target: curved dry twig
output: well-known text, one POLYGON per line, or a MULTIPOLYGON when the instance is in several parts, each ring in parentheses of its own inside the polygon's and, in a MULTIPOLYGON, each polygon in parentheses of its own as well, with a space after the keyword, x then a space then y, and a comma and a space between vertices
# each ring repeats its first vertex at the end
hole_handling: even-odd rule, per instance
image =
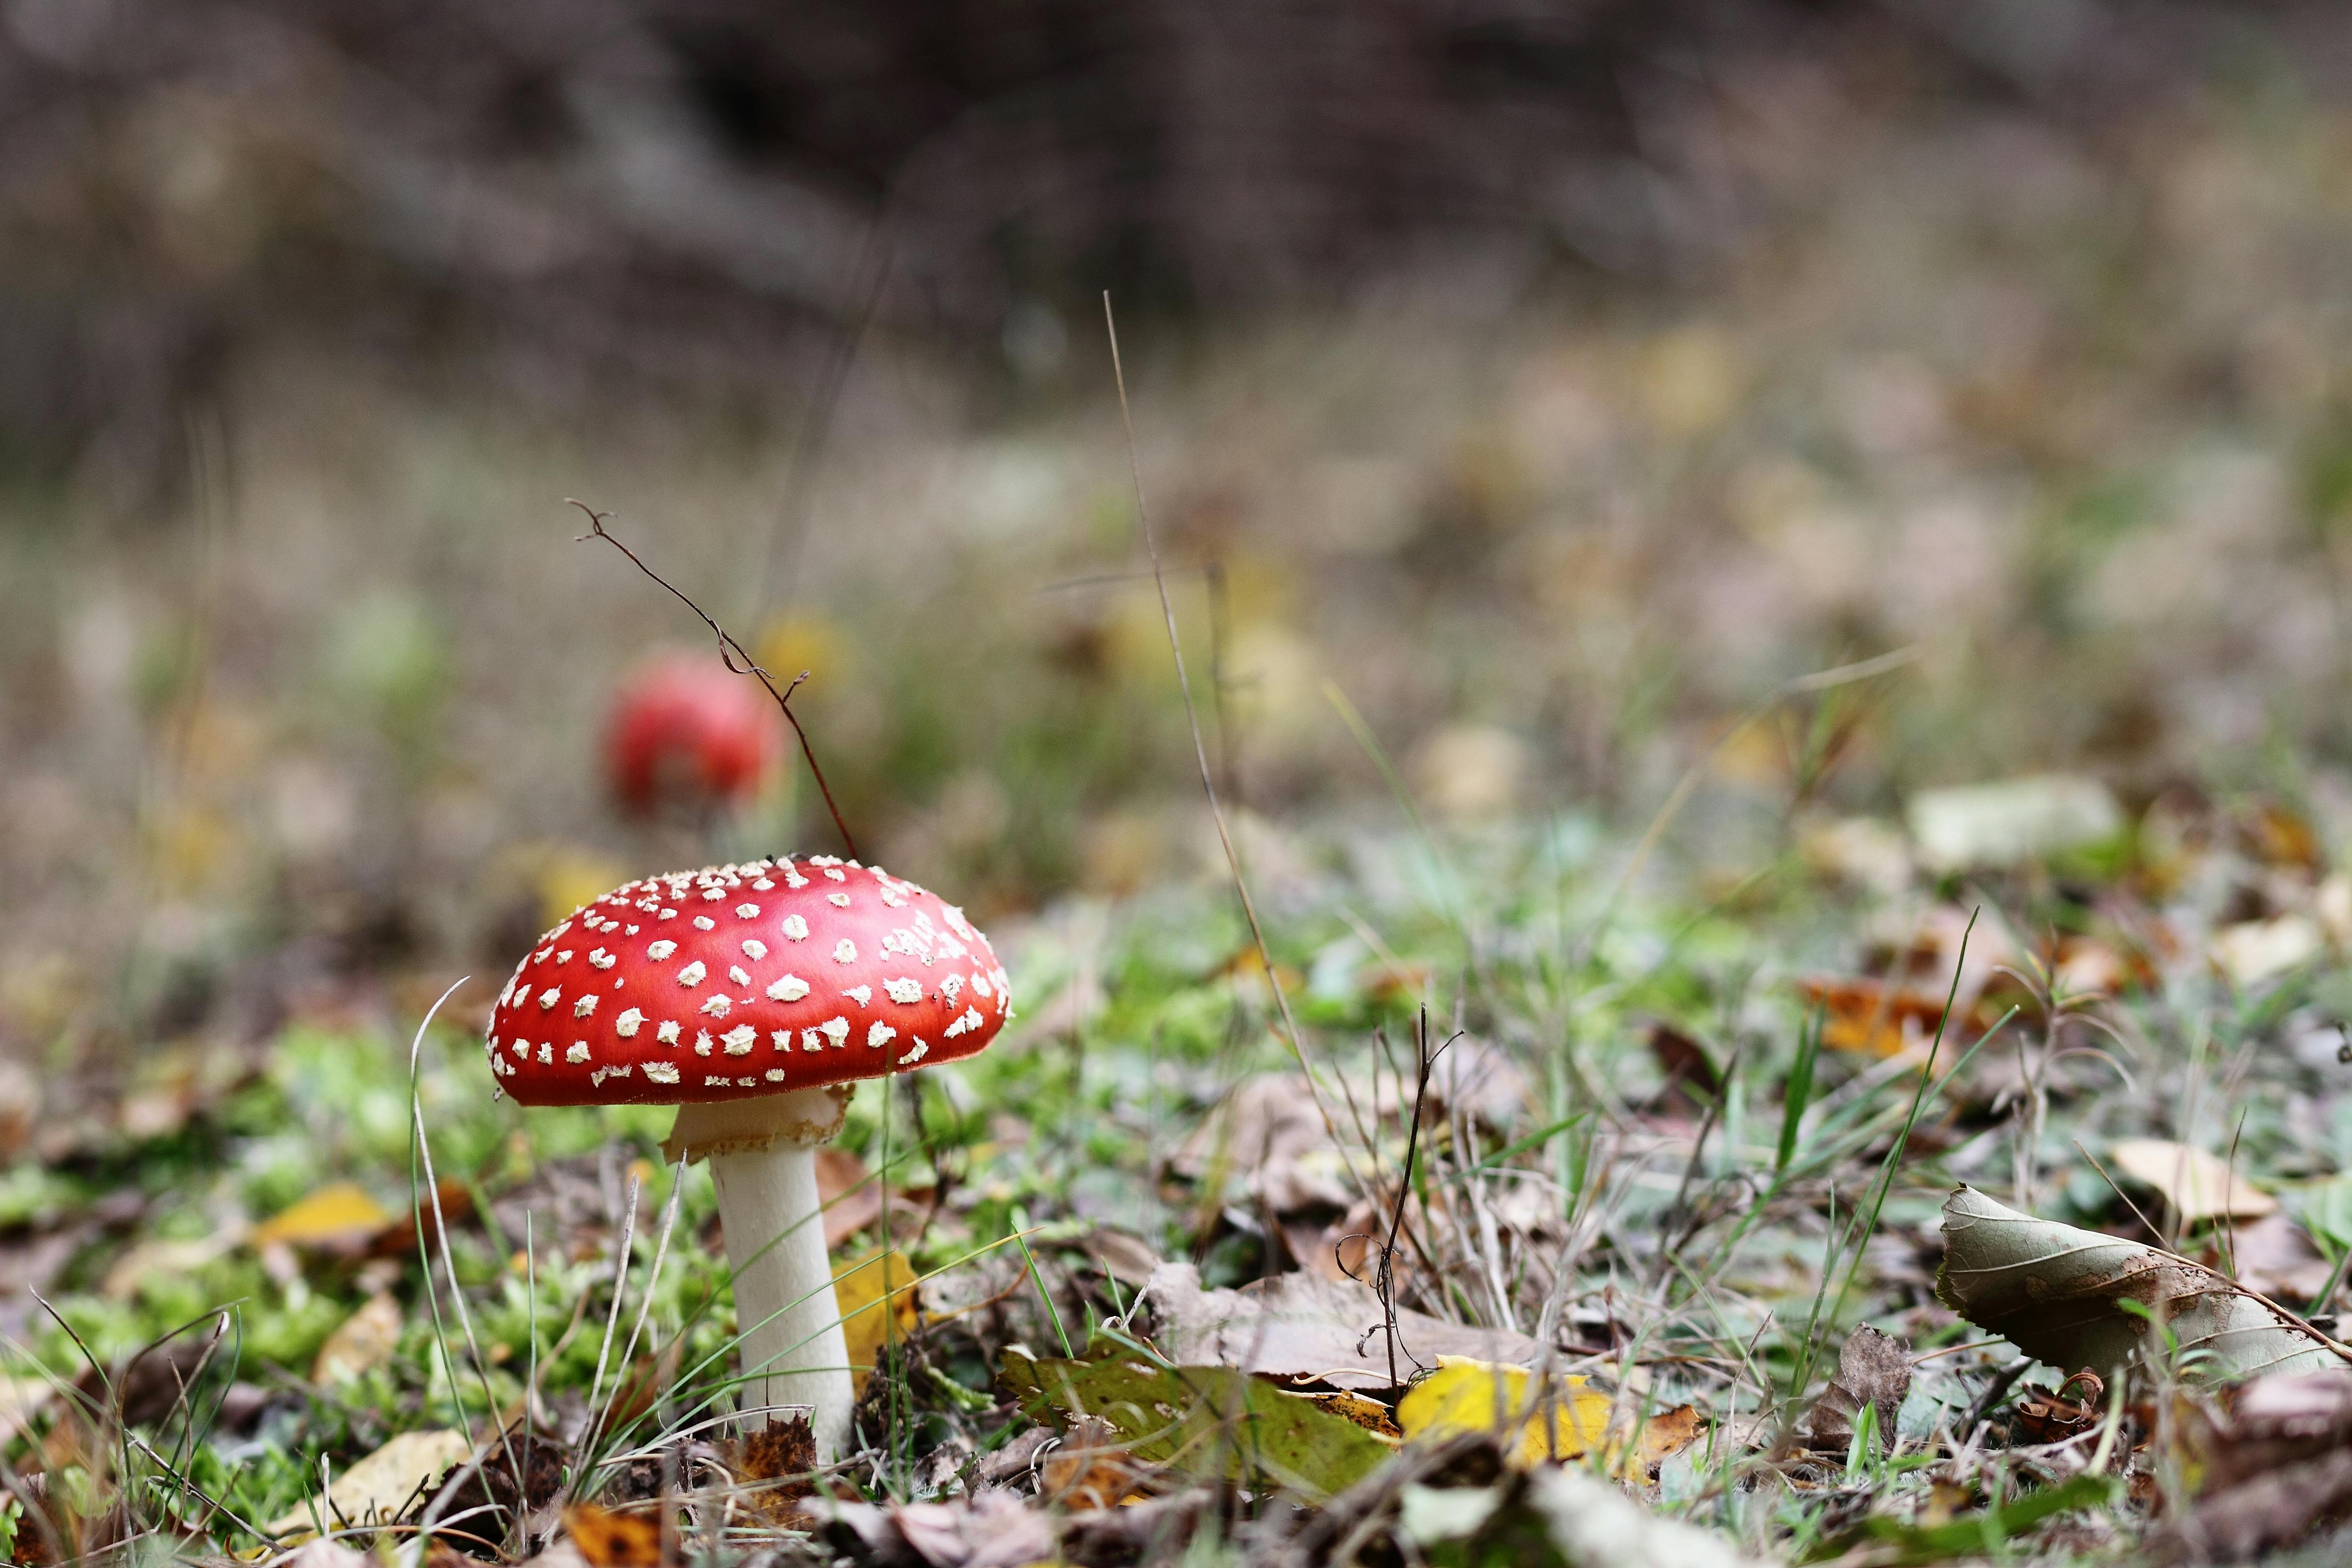
POLYGON ((772 677, 722 626, 691 598, 653 569, 637 553, 605 528, 605 520, 615 514, 599 511, 578 499, 566 497, 566 503, 581 510, 591 521, 591 532, 575 537, 575 543, 597 537, 614 545, 641 572, 677 598, 708 626, 716 639, 722 663, 730 674, 754 676, 768 691, 795 735, 804 759, 835 826, 852 859, 857 857, 856 846, 817 761, 808 733, 790 706, 790 696, 810 675, 803 670, 780 690, 772 677))

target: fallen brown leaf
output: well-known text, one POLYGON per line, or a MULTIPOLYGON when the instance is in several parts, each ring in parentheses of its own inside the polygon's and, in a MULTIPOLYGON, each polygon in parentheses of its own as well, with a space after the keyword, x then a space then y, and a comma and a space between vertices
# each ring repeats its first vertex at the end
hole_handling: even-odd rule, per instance
POLYGON ((817 1186, 823 1215, 825 1245, 830 1249, 879 1218, 883 1208, 882 1183, 871 1178, 862 1160, 854 1152, 831 1144, 818 1150, 815 1157, 817 1186))
POLYGON ((811 1510, 830 1546, 858 1560, 919 1563, 930 1568, 1018 1568, 1055 1560, 1057 1550, 1054 1523, 1047 1515, 1004 1491, 987 1491, 956 1502, 918 1503, 893 1507, 819 1498, 812 1501, 811 1510))
POLYGON ((2281 1210, 2249 1224, 2235 1226, 2230 1237, 2229 1258, 2238 1281, 2258 1293, 2288 1303, 2311 1303, 2326 1286, 2334 1271, 2302 1225, 2281 1210))
POLYGON ((1147 1294, 1160 1326, 1162 1349, 1179 1363, 1235 1366, 1280 1379, 1319 1382, 1356 1392, 1387 1388, 1447 1355, 1526 1365, 1539 1360, 1542 1348, 1526 1335, 1453 1323, 1408 1310, 1398 1310, 1397 1379, 1391 1379, 1383 1313, 1377 1295, 1367 1285, 1297 1273, 1282 1274, 1238 1289, 1202 1290, 1194 1266, 1170 1262, 1154 1273, 1147 1294))
POLYGON ((1101 1418, 1089 1416, 1073 1424, 1061 1444, 1038 1464, 1042 1497, 1075 1512, 1116 1507, 1136 1492, 1144 1480, 1144 1469, 1119 1443, 1116 1428, 1101 1418))
POLYGON ((1401 1440, 1403 1436, 1389 1406, 1348 1391, 1306 1394, 1319 1408, 1351 1421, 1383 1437, 1401 1440))
POLYGON ((1697 1114, 1703 1102, 1711 1102, 1721 1094, 1722 1078, 1707 1050, 1696 1038, 1670 1024, 1660 1020, 1650 1023, 1647 1029, 1647 1044, 1666 1081, 1660 1096, 1660 1109, 1685 1115, 1697 1114))
POLYGON ((450 1428, 402 1433, 332 1477, 323 1498, 295 1507, 265 1527, 274 1538, 302 1540, 318 1533, 318 1524, 331 1531, 345 1525, 384 1524, 395 1520, 450 1468, 467 1459, 473 1448, 466 1434, 450 1428))
POLYGON ((1882 1451, 1892 1452, 1898 1412, 1912 1380, 1913 1365, 1907 1342, 1888 1336, 1866 1323, 1855 1329, 1842 1349, 1838 1373, 1816 1400, 1806 1420, 1811 1447, 1842 1451, 1851 1445, 1861 1411, 1868 1406, 1874 1412, 1877 1440, 1882 1451))
POLYGON ((2103 1414, 2096 1398, 2104 1392, 2103 1380, 2086 1371, 2075 1374, 2056 1392, 2030 1391, 2016 1398, 2012 1412, 2019 1436, 2031 1444, 2054 1443, 2076 1436, 2099 1426, 2103 1414), (2084 1386, 2091 1390, 2091 1397, 2077 1400, 2064 1397, 2066 1387, 2084 1386))
POLYGON ((2164 1139, 2125 1139, 2111 1145, 2108 1157, 2115 1167, 2138 1184, 2155 1189, 2179 1221, 2187 1226, 2222 1216, 2253 1220, 2276 1211, 2278 1202, 2231 1168, 2227 1162, 2200 1148, 2164 1139))
POLYGON ((319 1386, 352 1380, 388 1361, 397 1346, 405 1322, 398 1301, 388 1292, 377 1292, 330 1333, 314 1361, 310 1381, 319 1386))
POLYGON ((1243 1083, 1188 1136, 1169 1163, 1174 1173, 1202 1184, 1207 1195, 1218 1197, 1233 1176, 1245 1176, 1252 1194, 1279 1215, 1309 1208, 1346 1209, 1354 1195, 1346 1184, 1344 1160, 1317 1109, 1317 1100, 1303 1075, 1265 1075, 1243 1083))
POLYGON ((2179 1375, 2187 1383, 2223 1382, 2264 1373, 2342 1371, 2352 1353, 2293 1314, 2199 1264, 2162 1249, 2019 1213, 1963 1184, 1944 1204, 1945 1258, 1938 1271, 1937 1297, 1972 1322, 2009 1339, 2028 1354, 2064 1371, 2113 1369, 2139 1360, 2149 1320, 2121 1306, 2135 1301, 2160 1315, 2183 1354, 2179 1375))
POLYGON ((1636 1455, 1643 1470, 1653 1472, 1666 1459, 1688 1447, 1706 1433, 1707 1423, 1694 1405, 1685 1404, 1651 1414, 1640 1426, 1636 1455))
POLYGON ((2352 1514, 2352 1372, 2264 1376, 2243 1385, 2222 1414, 2186 1424, 2198 1464, 2203 1472, 2200 1494, 2192 1507, 2158 1532, 2149 1544, 2150 1560, 2160 1563, 2241 1562, 2298 1540, 2317 1525, 2352 1514))
POLYGON ((741 1436, 726 1450, 729 1468, 743 1489, 737 1499, 768 1522, 780 1527, 797 1527, 803 1522, 800 1501, 814 1493, 813 1475, 817 1466, 817 1455, 810 1420, 805 1415, 794 1414, 741 1436))
POLYGON ((519 1422, 491 1439, 479 1454, 479 1462, 462 1473, 443 1506, 442 1518, 489 1518, 491 1510, 529 1513, 545 1506, 561 1494, 565 1480, 567 1457, 564 1446, 542 1433, 531 1432, 519 1422))
POLYGON ((1077 1244, 1106 1274, 1131 1290, 1146 1284, 1161 1261, 1148 1243, 1128 1232, 1098 1226, 1077 1244))
POLYGON ((442 1177, 436 1184, 435 1194, 420 1194, 414 1214, 389 1217, 364 1243, 363 1250, 370 1258, 405 1258, 416 1252, 420 1232, 428 1247, 438 1247, 440 1221, 455 1226, 471 1219, 476 1207, 473 1187, 454 1177, 442 1177))
MULTIPOLYGON (((1912 1049, 1925 1049, 1933 1038, 1947 1005, 1945 994, 1898 986, 1873 978, 1839 979, 1816 977, 1798 982, 1800 994, 1807 1005, 1823 1009, 1822 1044, 1832 1048, 1889 1058, 1912 1049)), ((1946 1043, 1955 1032, 1978 1033, 1992 1022, 1970 1007, 1956 1004, 1946 1043)))
POLYGON ((565 1509, 562 1515, 565 1532, 592 1568, 656 1568, 662 1559, 659 1521, 650 1514, 614 1511, 583 1502, 565 1509))

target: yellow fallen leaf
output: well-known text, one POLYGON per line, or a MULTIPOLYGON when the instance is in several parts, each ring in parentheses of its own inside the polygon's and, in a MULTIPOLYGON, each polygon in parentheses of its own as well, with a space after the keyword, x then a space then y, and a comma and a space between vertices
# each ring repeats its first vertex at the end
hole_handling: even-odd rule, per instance
POLYGON ((1694 1443, 1706 1429, 1706 1423, 1694 1405, 1686 1404, 1651 1414, 1641 1427, 1637 1454, 1640 1464, 1645 1472, 1694 1443))
POLYGON ((330 1334, 314 1362, 310 1382, 320 1386, 352 1380, 383 1363, 397 1347, 404 1326, 404 1315, 396 1300, 386 1291, 373 1295, 330 1334))
POLYGON ((1560 1379, 1539 1411, 1527 1368, 1441 1354, 1437 1371, 1413 1386, 1398 1404, 1395 1413, 1397 1426, 1408 1438, 1442 1438, 1469 1432, 1508 1432, 1517 1436, 1506 1445, 1507 1457, 1520 1466, 1531 1466, 1548 1459, 1578 1458, 1599 1445, 1608 1426, 1612 1403, 1609 1397, 1589 1388, 1585 1377, 1573 1375, 1560 1379))
POLYGON ((471 1441, 464 1433, 450 1428, 401 1434, 331 1479, 324 1498, 312 1504, 299 1505, 266 1527, 282 1546, 312 1537, 321 1522, 328 1528, 391 1522, 429 1485, 472 1454, 471 1441))
POLYGON ((2116 1142, 2108 1152, 2111 1162, 2131 1179, 2157 1190, 2181 1223, 2191 1224, 2225 1215, 2244 1219, 2261 1218, 2277 1209, 2277 1200, 2235 1173, 2224 1160, 2200 1149, 2161 1139, 2128 1139, 2116 1142))
POLYGON ((393 1217, 365 1190, 352 1183, 335 1183, 316 1190, 256 1227, 251 1237, 257 1246, 357 1246, 366 1244, 393 1217))
POLYGON ((903 1254, 894 1248, 881 1254, 870 1253, 839 1266, 835 1272, 836 1300, 842 1318, 854 1386, 860 1396, 882 1348, 916 1326, 920 1318, 916 1286, 917 1272, 903 1254), (887 1316, 883 1303, 887 1285, 890 1301, 887 1316))

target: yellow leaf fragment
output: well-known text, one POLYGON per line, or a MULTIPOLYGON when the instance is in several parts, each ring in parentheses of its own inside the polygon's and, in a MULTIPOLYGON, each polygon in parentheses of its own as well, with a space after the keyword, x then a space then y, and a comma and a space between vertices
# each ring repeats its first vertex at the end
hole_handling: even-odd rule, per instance
POLYGON ((329 1529, 394 1521, 423 1489, 472 1454, 471 1440, 462 1432, 448 1428, 401 1434, 331 1479, 324 1497, 291 1510, 266 1528, 285 1545, 311 1537, 321 1522, 329 1529))
POLYGON ((256 1246, 286 1245, 303 1247, 364 1245, 393 1217, 365 1190, 352 1183, 335 1183, 316 1190, 256 1227, 251 1237, 256 1246))
POLYGON ((1407 1438, 1442 1438, 1473 1431, 1514 1434, 1505 1444, 1507 1456, 1521 1466, 1579 1457, 1598 1447, 1608 1426, 1612 1403, 1608 1396, 1589 1388, 1583 1376, 1566 1376, 1544 1390, 1533 1389, 1528 1368, 1456 1357, 1439 1356, 1439 1370, 1414 1385, 1396 1405, 1395 1422, 1407 1438))
POLYGON ((835 1287, 856 1391, 860 1396, 885 1344, 912 1330, 919 1321, 916 1269, 902 1253, 894 1247, 883 1253, 870 1253, 839 1266, 835 1272, 835 1287), (887 1313, 884 1305, 886 1289, 889 1300, 887 1313))
POLYGON ((1706 1422, 1693 1405, 1685 1404, 1650 1415, 1642 1425, 1635 1457, 1645 1472, 1694 1443, 1706 1430, 1706 1422))
POLYGON ((2162 1139, 2125 1139, 2115 1143, 2108 1153, 2113 1163, 2130 1179, 2156 1189, 2181 1223, 2192 1224, 2226 1215, 2242 1219, 2260 1218, 2277 1209, 2276 1200, 2234 1172, 2227 1162, 2201 1149, 2162 1139))

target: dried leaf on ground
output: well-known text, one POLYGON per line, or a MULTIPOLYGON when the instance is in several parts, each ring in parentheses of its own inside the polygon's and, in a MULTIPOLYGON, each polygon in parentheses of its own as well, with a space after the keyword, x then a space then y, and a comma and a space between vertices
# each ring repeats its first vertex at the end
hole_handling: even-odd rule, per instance
POLYGON ((567 1479, 569 1457, 563 1445, 543 1433, 530 1431, 519 1422, 494 1437, 478 1454, 479 1462, 463 1470, 441 1504, 440 1519, 488 1518, 490 1510, 529 1514, 556 1500, 567 1479))
POLYGON ((341 1542, 323 1539, 311 1540, 285 1558, 283 1568, 369 1568, 373 1559, 341 1542))
POLYGON ((854 1152, 829 1144, 816 1151, 815 1167, 825 1245, 829 1249, 881 1217, 884 1197, 882 1182, 871 1178, 863 1162, 854 1152))
POLYGON ((860 1396, 887 1344, 895 1343, 920 1321, 916 1269, 904 1255, 893 1247, 885 1253, 870 1253, 838 1266, 835 1272, 835 1287, 856 1391, 860 1396))
POLYGON ((2284 1303, 2314 1303, 2334 1271, 2300 1224, 2282 1211, 2232 1229, 2228 1256, 2236 1279, 2249 1289, 2284 1303))
POLYGON ((1310 1207, 1346 1209, 1354 1195, 1346 1180, 1346 1163, 1322 1117, 1310 1085, 1302 1074, 1277 1074, 1257 1077, 1240 1085, 1181 1144, 1169 1162, 1173 1172, 1219 1193, 1234 1176, 1245 1176, 1251 1194, 1279 1215, 1310 1207))
POLYGON ((793 1527, 801 1521, 800 1500, 813 1494, 812 1474, 817 1467, 817 1454, 810 1418, 803 1414, 793 1414, 741 1436, 727 1448, 727 1463, 740 1487, 736 1499, 771 1524, 793 1527))
MULTIPOLYGON (((1188 1136, 1169 1162, 1172 1172, 1221 1194, 1229 1181, 1243 1176, 1253 1197, 1281 1215, 1309 1208, 1346 1209, 1360 1196, 1348 1179, 1348 1161, 1333 1131, 1360 1160, 1360 1135, 1381 1136, 1383 1128, 1399 1132, 1411 1108, 1411 1085, 1384 1071, 1370 1079, 1350 1078, 1344 1089, 1322 1074, 1315 1084, 1300 1073, 1265 1074, 1244 1081, 1188 1136)), ((1525 1110, 1531 1095, 1527 1078, 1507 1054, 1492 1045, 1466 1037, 1453 1044, 1433 1063, 1424 1115, 1442 1121, 1458 1109, 1488 1125, 1507 1125, 1525 1110)))
POLYGON ((2054 1443, 2080 1436, 2100 1425, 2103 1413, 2095 1398, 2105 1391, 2096 1376, 2084 1371, 2069 1379, 2066 1387, 2084 1389, 2090 1397, 2076 1399, 2065 1397, 2065 1388, 2051 1393, 2032 1389, 2019 1394, 2012 1408, 2013 1441, 2021 1437, 2029 1444, 2054 1443))
POLYGON ((2338 1448, 2352 1447, 2352 1370, 2301 1374, 2280 1374, 2258 1378, 2238 1389, 2217 1421, 2207 1421, 2197 1432, 2204 1492, 2221 1490, 2290 1463, 2338 1448))
POLYGON ((1391 1378, 1384 1315, 1377 1294, 1364 1284, 1299 1273, 1284 1274, 1236 1289, 1202 1290, 1194 1266, 1171 1262, 1154 1274, 1146 1292, 1160 1326, 1160 1342, 1177 1362, 1230 1365, 1283 1379, 1319 1382, 1358 1392, 1390 1388, 1448 1355, 1528 1365, 1541 1355, 1541 1346, 1523 1334, 1449 1322, 1405 1309, 1397 1312, 1396 1376, 1391 1378))
POLYGON ((1317 1501, 1360 1480, 1392 1453, 1391 1447, 1356 1423, 1322 1410, 1310 1401, 1230 1366, 1164 1365, 1111 1341, 1098 1341, 1083 1358, 1032 1361, 1015 1352, 1007 1353, 999 1378, 1032 1419, 1049 1420, 1066 1429, 1092 1415, 1108 1422, 1128 1451, 1147 1463, 1176 1465, 1190 1473, 1218 1475, 1255 1487, 1267 1486, 1317 1501))
POLYGON ((2352 1371, 2261 1377, 2240 1389, 2223 1412, 2206 1411, 2183 1426, 2200 1494, 2192 1507, 2169 1522, 2149 1543, 2151 1560, 2162 1563, 2242 1561, 2298 1540, 2317 1525, 2352 1515, 2352 1371))
MULTIPOLYGON (((1822 1044, 1832 1048, 1890 1058, 1907 1050, 1924 1051, 1930 1047, 1946 1009, 1947 994, 1895 985, 1875 978, 1816 978, 1799 981, 1799 990, 1808 1008, 1819 1006, 1823 1012, 1822 1044)), ((1950 1048, 1956 1033, 1966 1029, 1972 1037, 1993 1020, 1976 1017, 1962 997, 1946 1031, 1946 1047, 1950 1048)))
POLYGON ((1057 1544, 1052 1519, 1007 1492, 987 1491, 959 1501, 884 1506, 817 1498, 811 1507, 832 1547, 859 1561, 925 1565, 929 1568, 1019 1568, 1056 1559, 1057 1544))
POLYGON ((397 1348, 405 1321, 398 1300, 388 1292, 377 1292, 331 1331, 315 1358, 310 1381, 319 1386, 352 1380, 384 1363, 397 1348))
POLYGON ((1353 1393, 1340 1391, 1328 1393, 1309 1393, 1306 1395, 1319 1408, 1347 1419, 1389 1440, 1401 1440, 1403 1435, 1388 1405, 1353 1393))
POLYGON ((365 1247, 394 1217, 362 1188, 352 1183, 334 1183, 314 1191, 255 1227, 250 1239, 260 1247, 275 1245, 355 1249, 365 1247))
POLYGON ((1038 1464, 1041 1495, 1074 1511, 1116 1507, 1139 1489, 1145 1479, 1144 1470, 1119 1442, 1118 1430, 1100 1416, 1087 1416, 1073 1424, 1060 1445, 1038 1464))
POLYGON ((1705 1426, 1695 1406, 1684 1405, 1641 1420, 1637 1436, 1612 1396, 1591 1388, 1583 1375, 1567 1375, 1538 1387, 1530 1368, 1447 1357, 1438 1371, 1413 1386, 1396 1405, 1395 1424, 1407 1438, 1434 1441, 1469 1432, 1512 1434, 1504 1446, 1505 1457, 1520 1467, 1580 1457, 1598 1450, 1611 1455, 1621 1476, 1647 1471, 1696 1439, 1705 1426))
POLYGON ((1659 1097, 1659 1108, 1685 1115, 1696 1114, 1704 1104, 1712 1103, 1721 1095, 1722 1076, 1704 1045, 1690 1034, 1663 1020, 1653 1020, 1647 1027, 1647 1041, 1652 1055, 1665 1080, 1659 1097))
POLYGON ((654 1568, 661 1560, 659 1521, 650 1513, 620 1512, 584 1503, 564 1509, 562 1516, 565 1533, 592 1568, 654 1568))
POLYGON ((1613 1405, 1609 1395, 1591 1389, 1583 1376, 1568 1376, 1537 1388, 1528 1367, 1441 1356, 1439 1369, 1414 1385, 1396 1405, 1396 1423, 1407 1438, 1434 1441, 1469 1432, 1509 1433, 1505 1456, 1521 1466, 1580 1457, 1601 1444, 1613 1405))
MULTIPOLYGON (((473 1186, 455 1177, 442 1177, 432 1191, 418 1195, 413 1213, 389 1216, 365 1241, 362 1250, 370 1258, 396 1258, 415 1255, 421 1237, 427 1247, 438 1247, 440 1225, 459 1226, 472 1217, 476 1205, 473 1186)), ((348 1250, 349 1243, 329 1240, 319 1244, 331 1250, 348 1250)))
POLYGON ((2017 1213, 1963 1184, 1944 1204, 1945 1258, 1937 1279, 1938 1300, 1978 1325, 2009 1339, 2028 1354, 2069 1373, 2088 1368, 2103 1376, 2141 1356, 2150 1320, 2122 1306, 2128 1301, 2165 1319, 2182 1352, 2179 1372, 2185 1382, 2221 1382, 2272 1372, 2317 1371, 2344 1367, 2349 1358, 2332 1341, 2292 1314, 2187 1258, 2140 1244, 2017 1213))
POLYGON ((2254 1185, 2225 1161, 2201 1149, 2164 1139, 2137 1138, 2116 1141, 2108 1150, 2114 1166, 2136 1182, 2156 1190, 2180 1224, 2192 1225, 2224 1216, 2254 1220, 2275 1211, 2278 1201, 2254 1185))
POLYGON ((329 1531, 345 1525, 389 1523, 400 1517, 425 1489, 470 1456, 473 1447, 465 1433, 449 1428, 403 1433, 331 1479, 324 1497, 315 1500, 315 1523, 312 1505, 298 1506, 265 1527, 275 1537, 306 1540, 323 1523, 329 1531))
POLYGON ((2319 1524, 2352 1516, 2352 1450, 2342 1450, 2288 1465, 2199 1501, 2180 1518, 2159 1529, 2148 1542, 2146 1561, 2158 1564, 2246 1562, 2301 1539, 2319 1524))
POLYGON ((1839 1372, 1816 1400, 1808 1416, 1808 1433, 1812 1447, 1843 1451, 1851 1444, 1863 1408, 1873 1409, 1877 1440, 1882 1450, 1891 1452, 1895 1436, 1896 1416, 1912 1381, 1913 1366, 1908 1342, 1888 1336, 1870 1325, 1861 1325, 1849 1336, 1841 1352, 1839 1372))
POLYGON ((1108 1276, 1130 1290, 1146 1285, 1162 1262, 1149 1243, 1129 1232, 1098 1226, 1076 1244, 1108 1276))

